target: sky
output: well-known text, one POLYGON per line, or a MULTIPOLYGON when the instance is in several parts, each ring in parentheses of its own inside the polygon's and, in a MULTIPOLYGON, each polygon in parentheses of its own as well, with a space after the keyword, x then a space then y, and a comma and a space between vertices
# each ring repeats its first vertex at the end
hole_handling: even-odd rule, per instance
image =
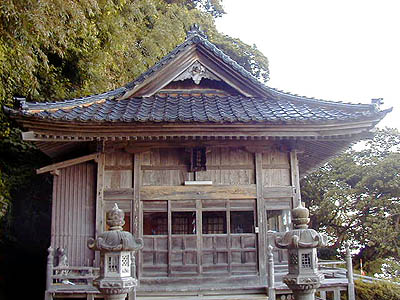
POLYGON ((256 46, 269 60, 270 78, 267 85, 290 93, 327 100, 357 103, 369 103, 374 98, 383 98, 384 102, 380 109, 394 108, 378 126, 382 128, 386 126, 400 128, 400 1, 396 0, 329 0, 222 0, 226 14, 217 20, 218 30, 233 37, 239 38, 245 43, 256 46))

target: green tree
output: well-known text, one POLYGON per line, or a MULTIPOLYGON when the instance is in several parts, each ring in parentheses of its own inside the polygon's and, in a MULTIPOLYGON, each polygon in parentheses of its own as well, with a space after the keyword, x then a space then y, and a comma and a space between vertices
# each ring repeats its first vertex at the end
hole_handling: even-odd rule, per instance
POLYGON ((339 250, 343 243, 349 242, 358 253, 357 258, 363 259, 371 275, 380 271, 383 264, 388 264, 391 259, 400 260, 400 133, 394 129, 379 130, 373 139, 369 140, 363 150, 349 150, 334 159, 303 179, 301 183, 302 187, 302 198, 310 208, 311 216, 311 226, 326 233, 330 237, 331 248, 339 250))
MULTIPOLYGON (((3 105, 17 106, 12 97, 26 97, 28 101, 52 101, 77 97, 103 92, 123 85, 134 79, 153 65, 176 46, 184 41, 187 32, 193 23, 199 24, 214 43, 262 81, 268 78, 268 61, 255 47, 221 34, 215 29, 214 18, 224 14, 220 0, 28 0, 1 0, 0 5, 0 221, 0 292, 17 282, 22 268, 20 256, 30 263, 37 273, 44 274, 44 270, 36 271, 44 266, 49 228, 49 203, 51 195, 51 177, 37 176, 33 170, 50 162, 31 144, 21 141, 19 128, 13 121, 8 119, 2 110, 3 105), (9 282, 5 282, 1 279, 7 278, 9 282)), ((43 296, 42 286, 30 278, 24 284, 28 299, 35 299, 43 296)))
MULTIPOLYGON (((199 24, 214 43, 262 81, 268 79, 268 60, 254 47, 220 33, 216 30, 214 19, 224 12, 219 0, 89 0, 5 0, 0 3, 0 106, 6 105, 10 106, 17 105, 13 100, 14 96, 26 97, 28 101, 51 101, 84 96, 89 94, 103 92, 121 86, 134 79, 153 65, 176 46, 183 41, 190 26, 194 23, 199 24)), ((20 173, 9 173, 9 162, 4 158, 11 156, 3 151, 0 161, 0 219, 10 204, 13 191, 19 188, 16 177, 20 176, 27 177, 20 173)), ((0 149, 14 149, 11 144, 18 144, 21 149, 30 147, 20 140, 17 128, 0 110, 0 149)))
POLYGON ((384 282, 380 282, 368 283, 357 280, 355 281, 356 295, 356 300, 400 300, 400 286, 398 285, 388 283, 384 282))

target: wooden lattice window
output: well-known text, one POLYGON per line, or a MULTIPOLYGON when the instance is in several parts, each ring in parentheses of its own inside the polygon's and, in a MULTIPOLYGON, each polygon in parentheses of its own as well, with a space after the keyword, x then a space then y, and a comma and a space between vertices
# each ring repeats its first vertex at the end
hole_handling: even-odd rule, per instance
POLYGON ((202 214, 202 226, 203 234, 225 234, 227 233, 226 224, 226 212, 222 211, 223 212, 212 212, 204 211, 202 214))
POLYGON ((144 212, 143 215, 144 222, 143 223, 143 234, 146 235, 167 235, 168 233, 168 216, 167 212, 144 212))
POLYGON ((196 234, 196 213, 194 212, 172 212, 172 234, 196 234))
POLYGON ((231 233, 254 233, 254 212, 252 211, 231 211, 230 217, 231 225, 231 233))

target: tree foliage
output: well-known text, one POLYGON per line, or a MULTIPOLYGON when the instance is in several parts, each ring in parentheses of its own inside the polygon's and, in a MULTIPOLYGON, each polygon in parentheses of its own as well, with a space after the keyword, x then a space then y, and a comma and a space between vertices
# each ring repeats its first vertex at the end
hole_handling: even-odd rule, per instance
POLYGON ((1 66, 0 95, 3 104, 11 104, 12 96, 19 95, 35 101, 51 100, 69 98, 103 91, 123 85, 145 71, 171 50, 184 39, 186 32, 193 23, 199 23, 213 41, 235 58, 242 58, 238 61, 249 71, 258 76, 261 71, 268 72, 268 62, 254 46, 249 46, 236 39, 232 39, 217 32, 211 15, 192 7, 200 6, 211 13, 222 10, 219 1, 180 1, 140 0, 133 1, 123 0, 66 0, 46 1, 28 0, 24 1, 4 0, 0 7, 0 56, 1 66))
POLYGON ((400 260, 400 133, 394 129, 379 130, 373 139, 369 140, 362 150, 350 150, 337 157, 319 169, 302 180, 302 198, 310 208, 312 227, 326 233, 330 238, 332 248, 339 249, 345 242, 349 242, 352 248, 358 252, 357 258, 363 259, 366 264, 367 271, 373 274, 380 271, 384 259, 400 260))
MULTIPOLYGON (((192 24, 198 23, 214 43, 261 80, 268 74, 268 61, 256 48, 221 34, 215 29, 214 18, 224 14, 220 0, 22 0, 1 0, 0 5, 0 220, 0 291, 8 288, 12 294, 12 287, 20 274, 12 274, 12 270, 22 270, 24 261, 36 262, 38 268, 45 265, 44 261, 49 238, 50 178, 34 174, 34 169, 49 163, 48 159, 32 145, 21 140, 19 127, 2 112, 3 105, 17 106, 12 97, 26 97, 28 101, 51 101, 73 98, 106 91, 124 85, 144 72, 185 39, 186 33, 192 24), (7 280, 3 281, 5 274, 1 270, 7 270, 7 280), (26 259, 17 261, 15 254, 26 259), (6 264, 11 262, 15 265, 11 268, 6 264)), ((33 279, 24 284, 30 299, 42 297, 42 287, 33 279)), ((44 279, 40 276, 34 279, 44 279)))
MULTIPOLYGON (((153 65, 176 46, 183 41, 190 26, 194 23, 199 24, 213 42, 250 72, 262 80, 268 78, 268 60, 255 47, 219 33, 214 25, 214 18, 223 14, 223 9, 219 0, 43 0, 5 0, 0 2, 0 106, 6 105, 11 106, 16 105, 13 100, 15 96, 26 97, 28 101, 52 101, 83 96, 106 91, 121 86, 134 79, 153 65)), ((0 219, 11 200, 10 192, 17 187, 16 175, 8 172, 7 161, 0 157, 0 219)), ((0 141, 2 149, 13 148, 11 144, 16 143, 23 147, 29 147, 20 140, 16 128, 0 109, 0 141)))
POLYGON ((400 285, 391 284, 386 282, 380 282, 368 283, 364 282, 357 280, 359 281, 355 281, 356 295, 356 300, 400 300, 400 285))
POLYGON ((198 9, 204 11, 208 13, 214 17, 221 17, 225 12, 221 3, 221 1, 217 0, 166 0, 167 3, 176 3, 184 6, 190 9, 198 9))

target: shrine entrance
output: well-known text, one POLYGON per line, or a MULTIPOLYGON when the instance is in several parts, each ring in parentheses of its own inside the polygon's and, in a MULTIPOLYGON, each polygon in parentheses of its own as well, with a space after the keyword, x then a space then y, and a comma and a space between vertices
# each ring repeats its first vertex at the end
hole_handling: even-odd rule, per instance
POLYGON ((258 262, 256 224, 256 199, 252 200, 187 200, 141 201, 141 235, 144 241, 144 247, 140 254, 140 277, 144 278, 212 276, 258 275, 258 262))

